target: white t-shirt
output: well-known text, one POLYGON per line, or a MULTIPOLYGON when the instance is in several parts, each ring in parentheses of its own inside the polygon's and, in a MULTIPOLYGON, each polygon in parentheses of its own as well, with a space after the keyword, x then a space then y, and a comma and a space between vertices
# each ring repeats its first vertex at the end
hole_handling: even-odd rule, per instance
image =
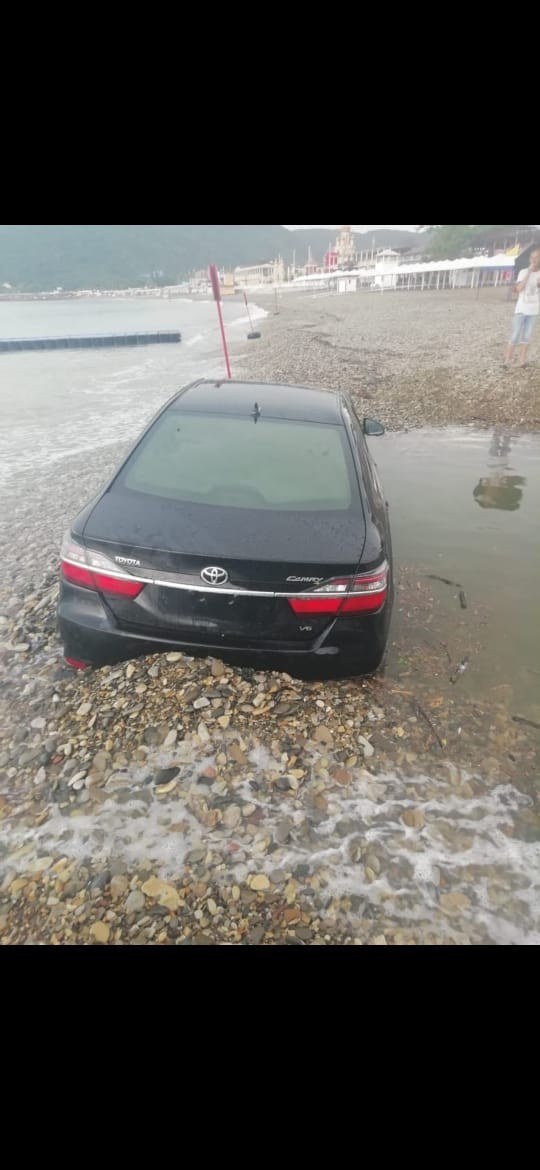
MULTIPOLYGON (((517 303, 515 312, 518 314, 531 315, 538 315, 540 312, 540 298, 539 291, 540 271, 530 272, 525 286, 520 293, 517 303)), ((526 279, 528 269, 524 269, 518 274, 517 284, 526 279)))

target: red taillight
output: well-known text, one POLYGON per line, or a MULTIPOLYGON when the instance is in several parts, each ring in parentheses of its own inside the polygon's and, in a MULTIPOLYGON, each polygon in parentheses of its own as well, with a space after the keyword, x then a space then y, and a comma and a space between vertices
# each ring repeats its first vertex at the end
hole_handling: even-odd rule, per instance
POLYGON ((95 586, 99 591, 134 598, 138 596, 144 587, 141 583, 124 579, 111 577, 100 573, 93 573, 93 577, 95 582, 95 586))
POLYGON ((93 589, 95 588, 93 579, 93 575, 89 570, 77 565, 62 561, 61 566, 62 573, 66 580, 78 585, 93 589))
POLYGON ((352 595, 344 601, 343 598, 299 599, 290 599, 289 602, 293 610, 297 614, 336 613, 373 612, 381 608, 387 597, 387 590, 381 592, 358 596, 352 595))
POLYGON ((62 573, 66 580, 83 587, 106 593, 133 598, 137 597, 144 587, 142 583, 122 578, 117 578, 76 565, 62 560, 61 567, 62 573))
POLYGON ((385 604, 388 594, 388 567, 386 564, 375 573, 357 577, 353 580, 341 578, 329 581, 319 590, 305 597, 289 598, 289 604, 296 615, 311 614, 343 614, 376 612, 385 604))
POLYGON ((89 664, 66 656, 64 659, 65 664, 71 668, 75 670, 85 670, 89 669, 89 664))
POLYGON ((289 603, 295 614, 333 613, 337 612, 342 603, 342 599, 336 598, 326 598, 322 597, 318 599, 311 598, 303 600, 299 598, 290 598, 289 603))

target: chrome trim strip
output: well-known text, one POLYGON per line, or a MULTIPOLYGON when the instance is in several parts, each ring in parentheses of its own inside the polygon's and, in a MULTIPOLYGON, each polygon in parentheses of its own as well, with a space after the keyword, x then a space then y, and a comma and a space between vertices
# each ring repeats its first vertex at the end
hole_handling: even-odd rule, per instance
MULTIPOLYGON (((250 590, 241 588, 218 588, 195 585, 125 573, 114 569, 97 568, 82 561, 76 561, 67 557, 62 557, 63 562, 81 568, 117 579, 144 584, 212 595, 220 595, 234 597, 253 597, 275 599, 289 599, 320 600, 321 596, 328 599, 343 598, 348 597, 346 592, 280 592, 250 590)), ((370 591, 370 595, 375 597, 379 594, 387 592, 387 584, 383 588, 370 591)), ((375 572, 381 572, 388 569, 387 561, 375 572)), ((376 575, 374 571, 364 575, 369 576, 376 575)), ((359 596, 353 593, 348 596, 359 596)))

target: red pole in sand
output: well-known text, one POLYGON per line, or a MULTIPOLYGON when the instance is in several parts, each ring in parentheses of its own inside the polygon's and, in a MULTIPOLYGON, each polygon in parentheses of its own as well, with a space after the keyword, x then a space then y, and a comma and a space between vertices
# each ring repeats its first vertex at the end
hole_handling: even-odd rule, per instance
POLYGON ((209 266, 209 275, 214 297, 217 307, 220 327, 226 366, 228 379, 232 380, 229 357, 226 338, 223 319, 221 301, 221 295, 218 271, 216 265, 209 266))

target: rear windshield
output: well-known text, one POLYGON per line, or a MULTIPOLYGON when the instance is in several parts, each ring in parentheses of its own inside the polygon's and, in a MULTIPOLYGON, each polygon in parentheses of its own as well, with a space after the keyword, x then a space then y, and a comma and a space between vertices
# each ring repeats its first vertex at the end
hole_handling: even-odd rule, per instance
POLYGON ((359 503, 354 470, 345 430, 340 426, 260 418, 256 424, 252 418, 204 415, 167 411, 157 422, 129 459, 117 483, 129 490, 187 503, 198 503, 228 508, 297 511, 356 511, 359 503))

